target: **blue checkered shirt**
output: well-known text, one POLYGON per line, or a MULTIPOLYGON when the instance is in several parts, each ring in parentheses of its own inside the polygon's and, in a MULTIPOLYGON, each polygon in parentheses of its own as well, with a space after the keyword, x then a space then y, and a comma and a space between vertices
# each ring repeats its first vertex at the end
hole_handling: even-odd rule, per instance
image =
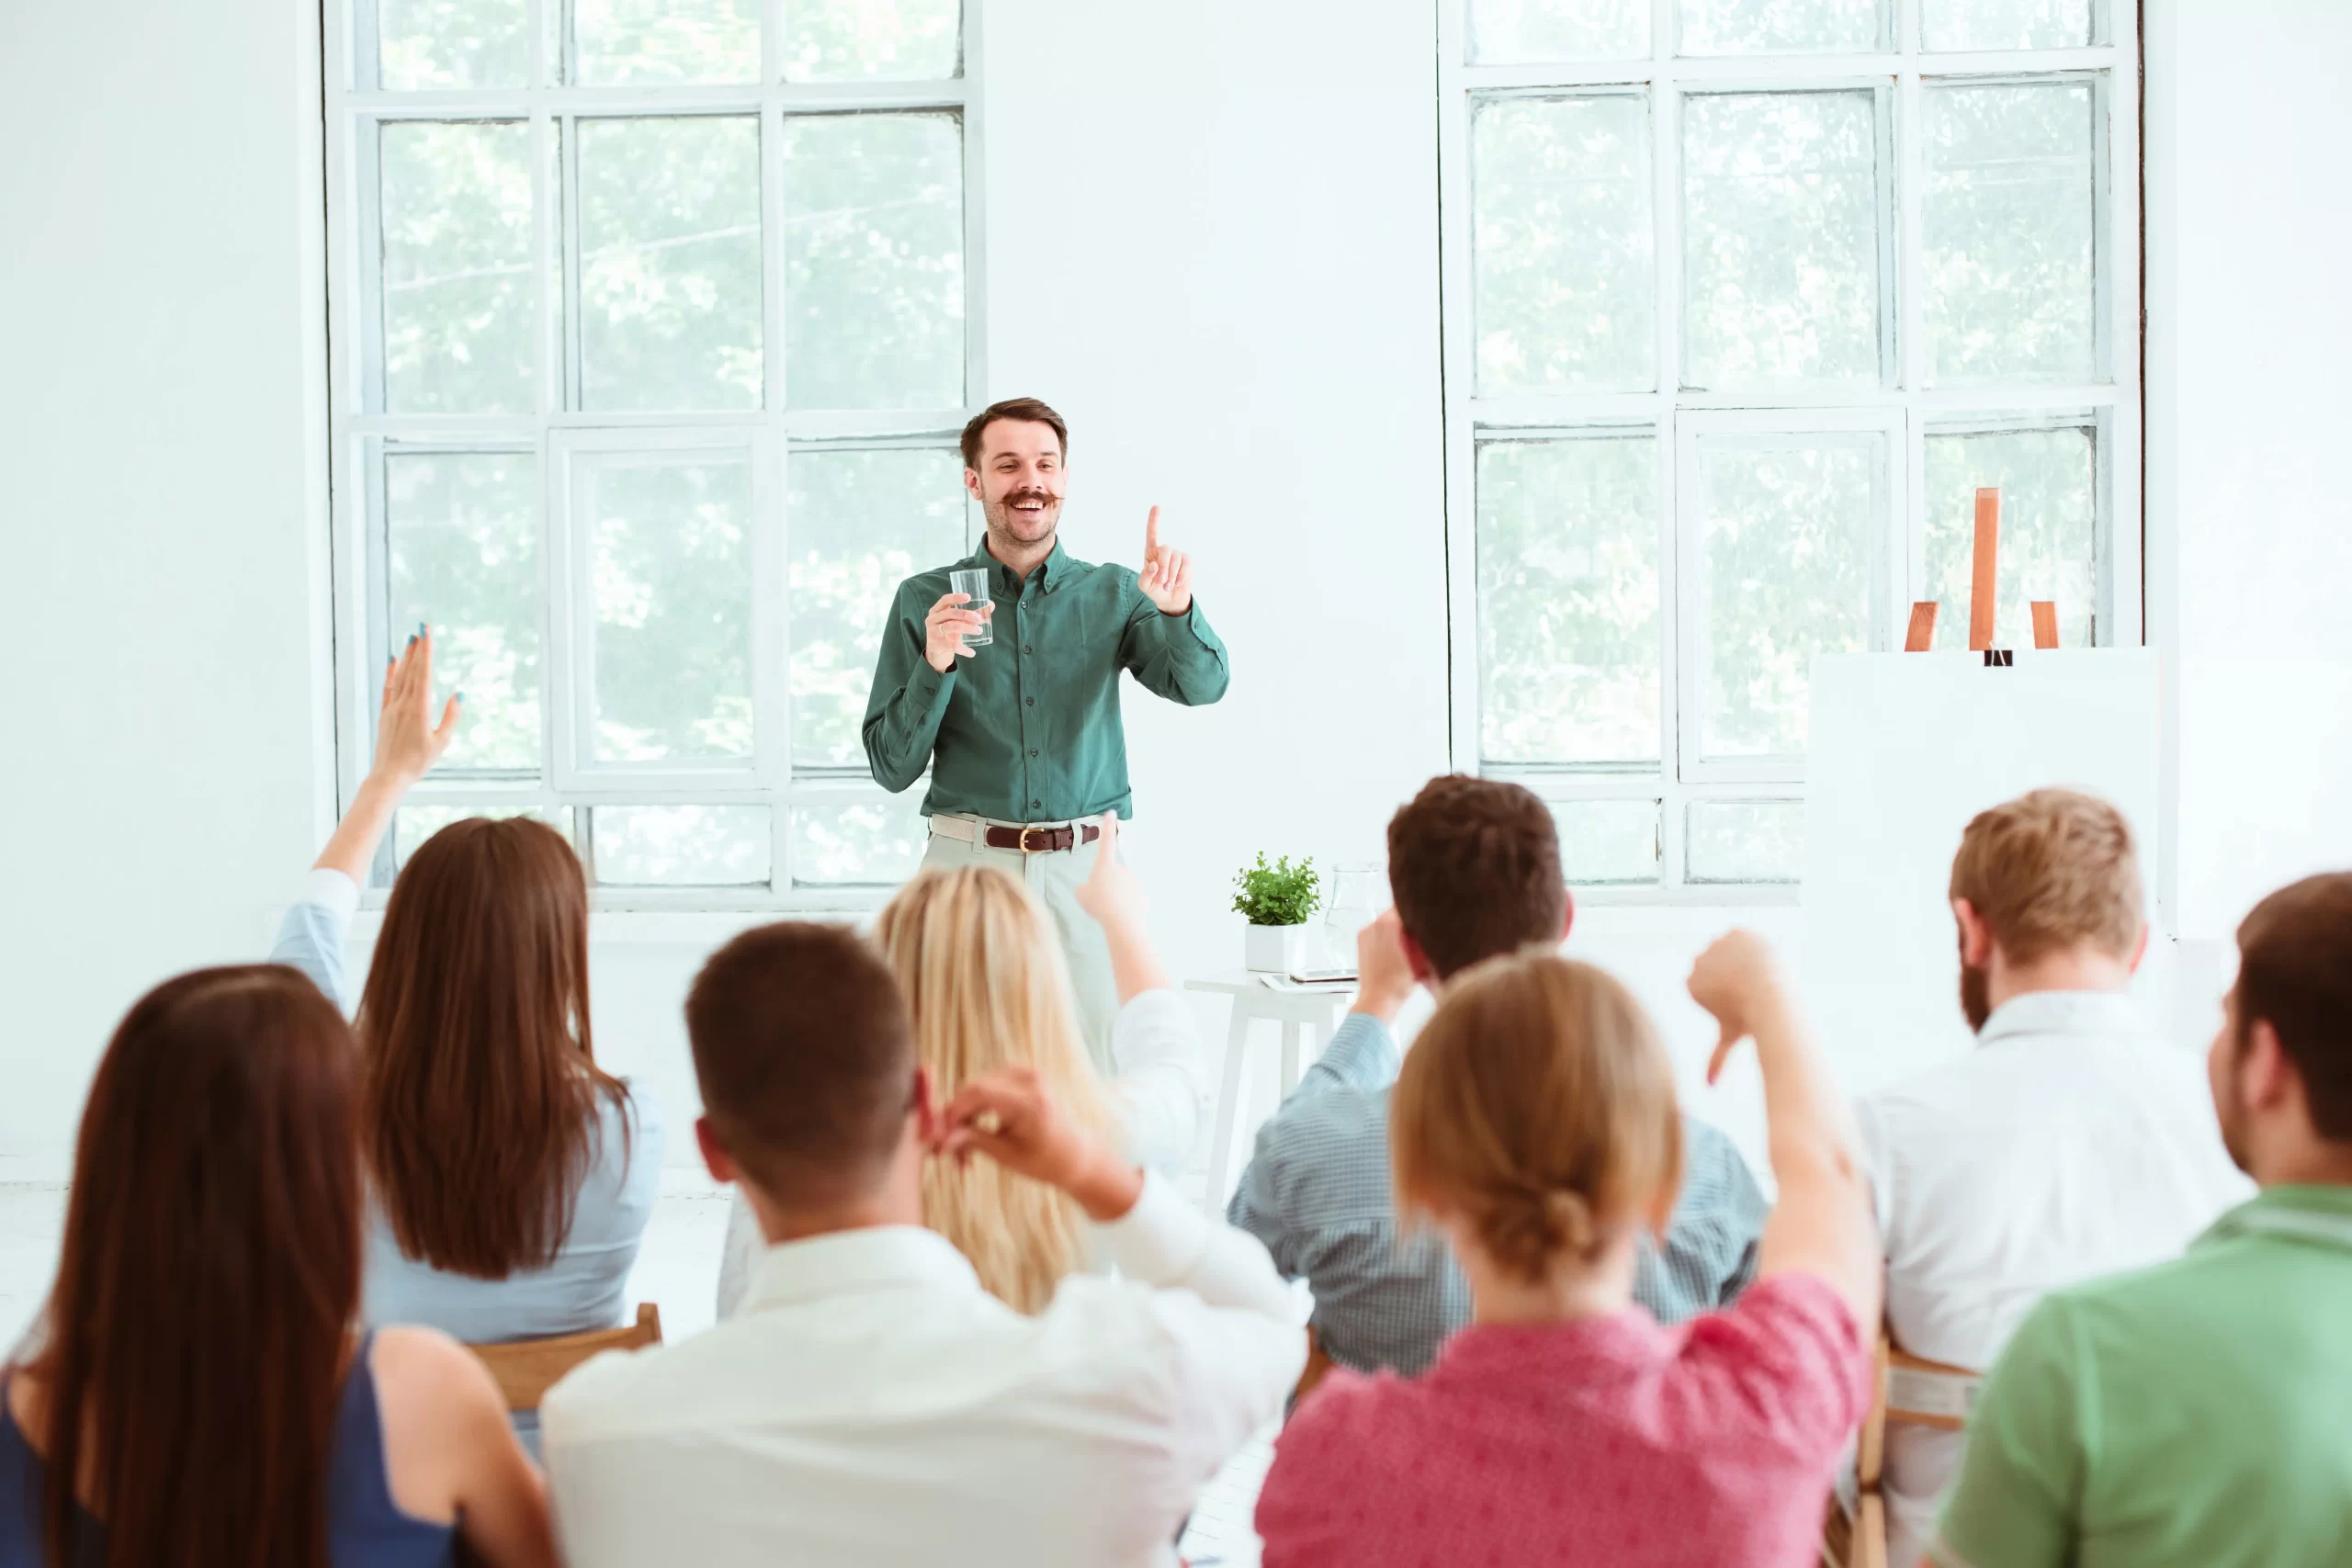
MULTIPOLYGON (((1388 1122, 1389 1096, 1401 1059, 1387 1028, 1374 1017, 1351 1013, 1294 1092, 1259 1132, 1256 1151, 1227 1211, 1230 1222, 1260 1237, 1285 1276, 1307 1279, 1315 1299, 1313 1322, 1318 1344, 1335 1362, 1367 1371, 1388 1366, 1409 1376, 1425 1369, 1445 1338, 1472 1315, 1469 1288, 1438 1236, 1425 1232, 1401 1237, 1391 1190, 1388 1122)), ((1752 1278, 1767 1202, 1740 1155, 1723 1132, 1685 1115, 1683 1180, 1663 1247, 1643 1237, 1633 1295, 1662 1323, 1679 1322, 1734 1300, 1752 1278)))

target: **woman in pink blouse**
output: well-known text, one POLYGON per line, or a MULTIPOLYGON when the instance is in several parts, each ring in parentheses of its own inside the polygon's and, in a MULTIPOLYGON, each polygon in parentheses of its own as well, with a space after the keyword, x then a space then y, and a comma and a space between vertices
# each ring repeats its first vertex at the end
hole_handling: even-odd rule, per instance
POLYGON ((1736 931, 1700 956, 1689 988, 1723 1027, 1709 1081, 1742 1037, 1758 1041, 1780 1201, 1763 1232, 1758 1281, 1735 1306, 1665 1329, 1630 1299, 1638 1229, 1662 1230, 1677 1188, 1680 1140, 1671 1065, 1650 1023, 1624 987, 1601 970, 1548 954, 1495 960, 1456 981, 1408 1056, 1394 1094, 1391 1156, 1400 1206, 1443 1232, 1473 1290, 1475 1316, 1419 1379, 1331 1372, 1283 1431, 1256 1515, 1268 1568, 1447 1568, 1542 1563, 1547 1568, 1795 1568, 1814 1561, 1835 1464, 1870 1399, 1869 1333, 1880 1313, 1877 1248, 1847 1113, 1818 1062, 1766 945, 1736 931))

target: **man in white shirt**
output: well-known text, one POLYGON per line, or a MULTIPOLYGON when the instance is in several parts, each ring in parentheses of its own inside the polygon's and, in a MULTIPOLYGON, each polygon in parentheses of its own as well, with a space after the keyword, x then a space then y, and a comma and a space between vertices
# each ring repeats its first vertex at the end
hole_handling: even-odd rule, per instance
MULTIPOLYGON (((2124 992, 2147 947, 2142 886, 2129 825, 2109 803, 2076 792, 2045 788, 1980 814, 1968 825, 1953 865, 1949 893, 1959 931, 1962 1007, 1979 1041, 1968 1055, 1864 1097, 1856 1109, 1886 1262, 1886 1318, 1893 1344, 1913 1356, 1982 1373, 2030 1308, 2050 1289, 2169 1258, 2251 1189, 2223 1150, 2200 1059, 2150 1034, 2124 992)), ((1965 1435, 1916 1425, 1890 1426, 1884 1461, 1891 1564, 1914 1565, 1932 1529, 1936 1498, 1956 1472, 1965 1435)))
POLYGON ((779 1564, 1172 1565, 1174 1539, 1199 1487, 1280 1407, 1306 1357, 1291 1296, 1256 1240, 1215 1223, 1060 1113, 1027 1071, 975 1078, 942 1109, 919 1066, 904 1002, 881 958, 844 928, 787 923, 746 932, 713 955, 689 994, 685 1015, 706 1113, 695 1130, 713 1175, 742 1185, 766 1240, 740 1316, 673 1347, 590 1361, 548 1393, 541 1418, 562 1544, 569 1568, 693 1562, 703 1568, 779 1564), (987 1158, 1069 1193, 1094 1223, 1121 1276, 1068 1279, 1046 1312, 1024 1318, 983 1292, 961 1254, 921 1223, 920 1174, 927 1157, 987 1158))

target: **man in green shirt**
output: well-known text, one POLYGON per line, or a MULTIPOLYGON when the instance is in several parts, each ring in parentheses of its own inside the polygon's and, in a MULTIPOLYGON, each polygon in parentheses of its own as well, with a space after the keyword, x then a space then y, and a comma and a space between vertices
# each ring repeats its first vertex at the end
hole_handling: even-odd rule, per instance
POLYGON ((2221 1219, 2177 1260, 2047 1294, 2006 1347, 1968 1422, 1967 1452, 1928 1556, 1948 1568, 2233 1568, 2352 1563, 2352 873, 2309 878, 2271 895, 2240 926, 2241 968, 2208 1063, 2225 1145, 2263 1191, 2221 1219))
POLYGON ((1155 694, 1192 706, 1216 702, 1228 687, 1227 653, 1192 597, 1189 558, 1159 541, 1157 507, 1148 516, 1143 570, 1079 561, 1061 549, 1057 532, 1066 488, 1067 424, 1049 406, 1032 398, 996 403, 969 422, 962 439, 967 491, 981 503, 988 529, 982 548, 963 561, 921 573, 901 583, 884 635, 862 733, 874 778, 895 794, 932 769, 922 811, 931 825, 925 864, 995 862, 1023 879, 1051 912, 1068 954, 1089 1046, 1103 1067, 1116 998, 1102 932, 1074 897, 1092 867, 1101 813, 1133 816, 1118 692, 1122 670, 1155 694), (966 568, 989 571, 989 602, 976 604, 950 591, 949 572, 966 568), (977 649, 964 639, 989 625, 993 641, 977 649))

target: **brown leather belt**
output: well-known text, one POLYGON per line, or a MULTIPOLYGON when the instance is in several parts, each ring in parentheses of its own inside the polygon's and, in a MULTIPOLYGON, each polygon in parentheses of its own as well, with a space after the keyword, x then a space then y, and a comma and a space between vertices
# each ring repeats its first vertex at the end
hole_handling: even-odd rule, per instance
POLYGON ((1018 850, 1027 853, 1068 851, 1083 844, 1094 843, 1101 836, 1101 827, 1091 823, 1079 829, 1069 827, 1031 827, 1018 828, 989 826, 985 829, 984 842, 989 847, 1008 850, 1018 850))

